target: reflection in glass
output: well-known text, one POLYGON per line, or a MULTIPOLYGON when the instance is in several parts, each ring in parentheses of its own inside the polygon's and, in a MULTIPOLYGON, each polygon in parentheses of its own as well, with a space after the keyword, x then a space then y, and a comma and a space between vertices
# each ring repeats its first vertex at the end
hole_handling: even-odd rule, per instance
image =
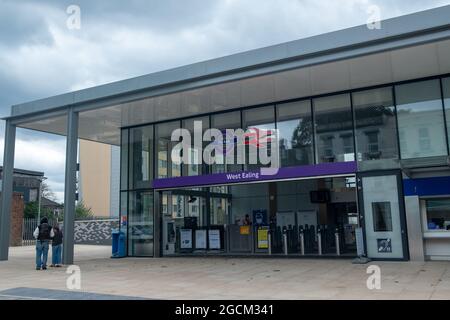
POLYGON ((400 85, 395 87, 396 95, 398 121, 401 146, 400 147, 401 155, 402 159, 446 155, 447 149, 445 137, 444 120, 439 80, 430 80, 400 85))
POLYGON ((216 159, 223 157, 222 161, 224 164, 217 163, 211 166, 211 173, 236 172, 242 170, 242 165, 237 165, 237 155, 235 146, 236 140, 232 137, 227 137, 226 133, 226 129, 241 129, 241 116, 239 111, 234 111, 230 112, 213 115, 211 118, 211 127, 217 129, 221 130, 223 133, 223 155, 215 154, 216 159), (233 160, 233 164, 227 163, 227 154, 234 153, 233 160))
POLYGON ((311 112, 311 105, 309 100, 277 105, 276 109, 277 113, 277 127, 279 135, 279 146, 281 165, 283 167, 311 164, 313 163, 313 138, 311 112))
POLYGON ((427 225, 427 229, 431 231, 439 231, 437 230, 446 231, 450 231, 450 198, 444 198, 442 199, 432 199, 426 200, 427 225))
POLYGON ((152 156, 153 152, 153 126, 149 126, 139 127, 130 129, 130 153, 131 171, 130 175, 132 188, 150 187, 150 183, 153 177, 152 169, 153 167, 153 160, 152 156))
POLYGON ((147 191, 145 192, 134 192, 130 193, 130 201, 128 221, 128 247, 129 255, 134 256, 153 256, 153 242, 154 228, 153 221, 154 223, 153 206, 153 191, 147 191))
POLYGON ((262 162, 259 156, 259 152, 263 152, 269 156, 271 155, 271 143, 263 143, 271 133, 271 130, 275 130, 274 110, 274 106, 268 106, 243 111, 243 129, 246 131, 250 129, 255 133, 251 135, 245 140, 246 145, 245 150, 245 155, 246 169, 249 170, 255 169, 261 167, 262 162))
POLYGON ((172 133, 175 129, 180 128, 180 121, 173 121, 173 122, 158 124, 156 127, 157 156, 157 174, 158 178, 176 177, 181 176, 181 166, 172 162, 171 157, 172 148, 179 142, 175 141, 171 141, 171 137, 172 133))
POLYGON ((383 159, 398 159, 398 151, 396 135, 396 118, 394 105, 392 95, 392 87, 376 89, 353 93, 353 102, 355 117, 356 135, 357 157, 358 161, 363 161, 383 159))
POLYGON ((442 79, 442 83, 444 100, 445 108, 446 122, 448 138, 449 147, 450 149, 450 78, 444 78, 446 79, 442 79))
MULTIPOLYGON (((202 127, 202 135, 209 127, 209 117, 205 117, 193 118, 187 119, 182 121, 182 127, 190 131, 191 137, 191 147, 188 152, 189 152, 189 163, 183 165, 183 175, 193 176, 201 174, 207 174, 206 167, 203 163, 203 158, 202 149, 196 148, 194 141, 194 122, 200 122, 202 127)), ((202 142, 202 148, 204 148, 210 142, 202 142)))
POLYGON ((391 205, 390 202, 372 202, 373 224, 374 228, 374 232, 389 232, 393 231, 392 226, 391 205))
POLYGON ((120 150, 121 156, 121 164, 120 189, 123 190, 127 190, 128 188, 128 158, 129 152, 128 154, 129 144, 128 138, 129 136, 129 130, 124 128, 121 132, 121 146, 120 150))
POLYGON ((338 95, 314 99, 313 102, 315 118, 315 128, 317 151, 317 163, 335 162, 354 161, 353 134, 352 116, 351 111, 350 96, 347 94, 338 95))

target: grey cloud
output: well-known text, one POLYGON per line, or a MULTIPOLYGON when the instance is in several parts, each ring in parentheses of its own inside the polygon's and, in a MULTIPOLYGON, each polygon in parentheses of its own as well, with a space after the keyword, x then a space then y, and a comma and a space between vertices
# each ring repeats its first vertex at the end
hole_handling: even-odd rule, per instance
POLYGON ((53 39, 48 29, 44 14, 45 10, 39 10, 38 7, 29 5, 16 1, 5 1, 0 4, 0 45, 7 46, 17 46, 26 43, 45 45, 50 45, 53 43, 53 39))

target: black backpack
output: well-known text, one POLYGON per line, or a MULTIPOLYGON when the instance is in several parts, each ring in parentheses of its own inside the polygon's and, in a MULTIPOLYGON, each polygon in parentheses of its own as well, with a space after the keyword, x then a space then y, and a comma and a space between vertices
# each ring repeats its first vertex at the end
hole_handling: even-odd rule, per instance
POLYGON ((41 223, 43 224, 39 225, 39 233, 38 240, 50 240, 50 234, 51 228, 48 223, 41 223))

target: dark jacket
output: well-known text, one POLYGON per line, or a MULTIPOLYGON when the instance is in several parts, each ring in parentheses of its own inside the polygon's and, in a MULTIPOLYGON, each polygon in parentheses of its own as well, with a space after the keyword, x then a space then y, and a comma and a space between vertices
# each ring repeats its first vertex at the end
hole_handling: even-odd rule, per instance
POLYGON ((52 238, 52 246, 56 246, 62 244, 63 239, 63 235, 61 230, 59 229, 54 228, 53 230, 54 232, 54 236, 52 238))

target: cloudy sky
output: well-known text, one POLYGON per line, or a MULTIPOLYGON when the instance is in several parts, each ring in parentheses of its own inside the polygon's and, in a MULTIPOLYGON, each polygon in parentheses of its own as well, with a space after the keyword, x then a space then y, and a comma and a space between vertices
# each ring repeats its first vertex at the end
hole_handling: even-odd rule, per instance
MULTIPOLYGON (((140 75, 238 52, 301 38, 366 23, 370 15, 369 8, 374 5, 378 6, 383 19, 450 4, 450 0, 445 1, 435 0, 273 0, 130 0, 126 1, 114 0, 95 1, 71 0, 0 0, 0 117, 9 114, 10 106, 19 103, 140 75), (66 24, 69 15, 66 11, 69 5, 78 5, 81 10, 81 29, 71 31, 66 24)), ((26 169, 44 171, 52 188, 61 201, 63 197, 65 142, 61 137, 18 129, 16 146, 15 167, 26 169)), ((0 125, 0 159, 3 152, 3 124, 0 125)))

